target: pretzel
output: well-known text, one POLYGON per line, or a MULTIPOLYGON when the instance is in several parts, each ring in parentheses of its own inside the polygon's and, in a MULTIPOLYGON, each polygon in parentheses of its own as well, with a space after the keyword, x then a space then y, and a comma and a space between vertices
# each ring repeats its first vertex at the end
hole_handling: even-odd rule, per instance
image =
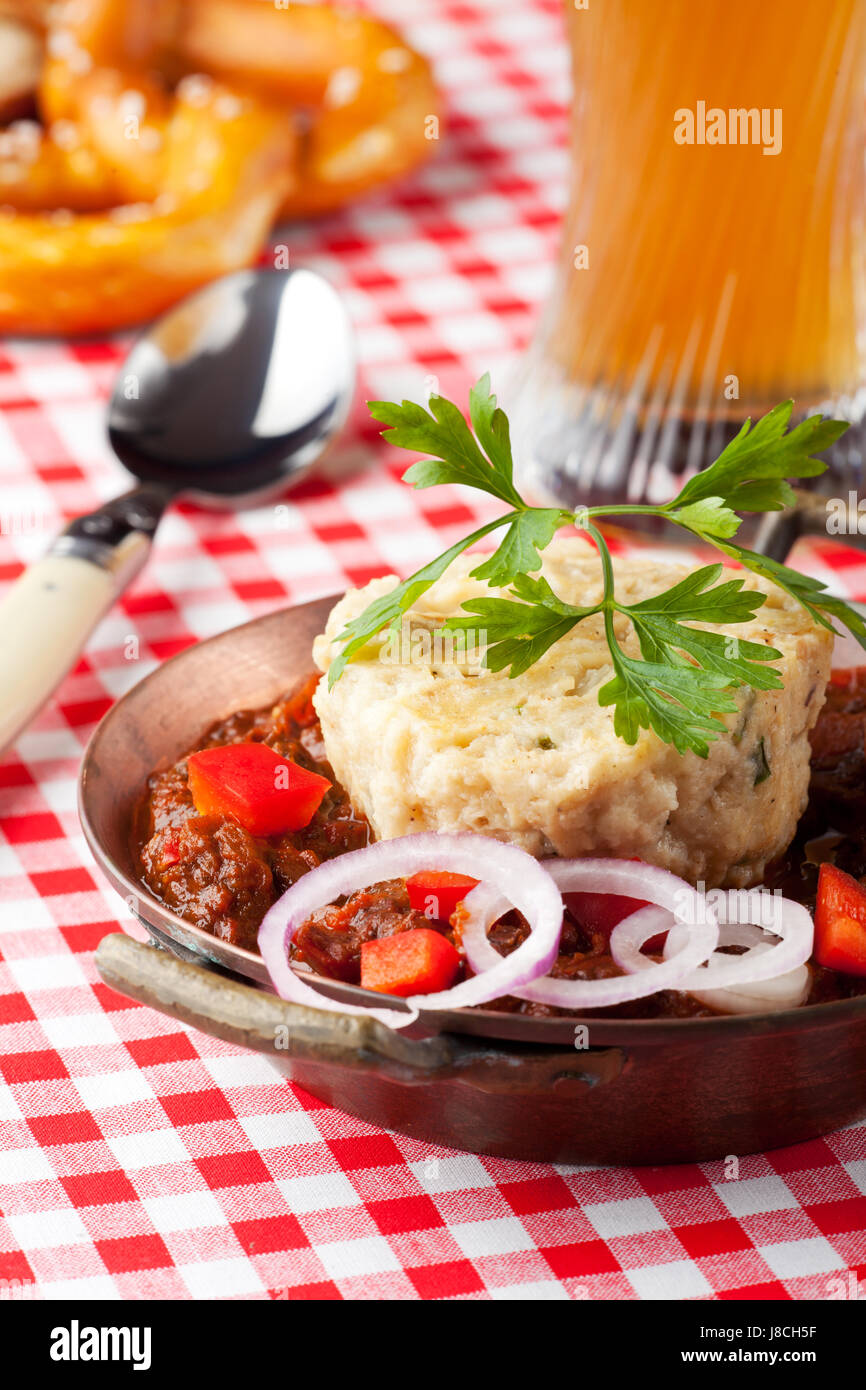
POLYGON ((0 332, 103 332, 151 317, 197 285, 254 260, 274 219, 326 211, 411 167, 430 151, 429 125, 439 102, 426 64, 383 23, 323 5, 276 7, 272 0, 81 0, 48 11, 36 0, 0 0, 0 13, 32 26, 44 22, 45 55, 35 96, 42 123, 16 122, 0 134, 0 332))
POLYGON ((325 5, 292 4, 287 11, 275 9, 273 0, 187 0, 177 44, 187 66, 269 95, 274 100, 296 104, 314 113, 302 137, 301 165, 298 179, 281 212, 288 217, 329 210, 364 193, 378 184, 402 175, 430 155, 438 124, 441 103, 427 62, 385 24, 354 12, 325 5))

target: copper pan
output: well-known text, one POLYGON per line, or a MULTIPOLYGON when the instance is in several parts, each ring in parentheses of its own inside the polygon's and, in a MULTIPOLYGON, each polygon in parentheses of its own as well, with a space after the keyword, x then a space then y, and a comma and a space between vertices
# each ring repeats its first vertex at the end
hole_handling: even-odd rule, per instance
MULTIPOLYGON (((411 1029, 396 1033, 372 1020, 291 1005, 268 993, 260 959, 251 953, 217 940, 173 914, 138 881, 130 845, 131 816, 151 770, 175 761, 209 725, 237 709, 269 703, 311 670, 310 645, 335 600, 328 598, 265 616, 191 647, 157 668, 117 702, 98 725, 83 759, 78 801, 84 833, 99 866, 150 932, 152 947, 115 933, 102 941, 96 963, 105 981, 120 992, 209 1032, 266 1054, 279 1069, 317 1097, 370 1121, 448 1147, 536 1161, 653 1163, 702 1160, 799 1142, 866 1116, 866 996, 780 1013, 698 1019, 536 1019, 496 1012, 465 1010, 423 1015, 411 1029)), ((372 998, 356 987, 320 982, 326 992, 346 1002, 372 998)))

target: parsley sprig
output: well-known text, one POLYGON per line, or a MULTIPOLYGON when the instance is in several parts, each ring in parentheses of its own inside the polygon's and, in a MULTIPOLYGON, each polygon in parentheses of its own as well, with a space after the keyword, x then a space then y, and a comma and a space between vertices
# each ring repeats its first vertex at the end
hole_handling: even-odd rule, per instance
POLYGON ((383 629, 399 630, 404 614, 462 552, 487 535, 504 530, 493 553, 480 558, 471 575, 508 594, 470 599, 444 626, 457 632, 483 626, 488 638, 483 660, 491 670, 520 675, 580 622, 601 615, 614 675, 598 692, 599 705, 613 707, 615 733, 633 745, 642 729, 650 729, 682 753, 690 750, 702 757, 726 727, 722 716, 737 709, 734 691, 743 686, 759 689, 782 688, 778 672, 770 664, 782 654, 771 647, 691 625, 697 623, 726 628, 751 621, 766 599, 764 592, 743 588, 743 578, 722 578, 722 564, 704 565, 664 592, 629 606, 617 600, 611 552, 594 518, 627 514, 662 517, 794 596, 815 622, 835 632, 838 619, 866 649, 866 626, 858 613, 816 581, 736 543, 742 513, 776 511, 796 501, 789 480, 818 476, 827 464, 814 456, 831 445, 847 428, 846 422, 811 416, 789 429, 793 401, 781 403, 753 425, 749 420, 713 463, 689 479, 676 498, 664 505, 601 505, 576 511, 528 505, 515 487, 508 421, 484 375, 469 392, 469 424, 455 404, 440 396, 431 397, 428 410, 416 403, 369 402, 370 414, 387 427, 382 435, 395 446, 429 455, 409 467, 403 478, 419 489, 454 482, 487 492, 505 505, 506 512, 467 536, 370 605, 336 637, 341 649, 329 670, 330 687, 339 679, 348 663, 383 629), (602 596, 595 605, 573 606, 558 597, 540 571, 543 550, 566 524, 583 529, 598 549, 604 582, 602 596), (622 632, 630 627, 636 635, 641 657, 629 656, 622 644, 622 632))

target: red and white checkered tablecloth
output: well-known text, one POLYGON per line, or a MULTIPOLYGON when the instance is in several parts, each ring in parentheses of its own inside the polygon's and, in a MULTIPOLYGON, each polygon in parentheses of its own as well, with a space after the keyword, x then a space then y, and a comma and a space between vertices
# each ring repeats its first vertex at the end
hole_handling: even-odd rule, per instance
MULTIPOLYGON (((278 606, 346 587, 392 568, 405 572, 461 534, 478 513, 472 499, 456 490, 416 494, 398 482, 406 460, 387 458, 359 403, 332 476, 302 485, 276 523, 273 506, 230 516, 181 505, 166 519, 152 563, 95 635, 56 698, 0 766, 0 1206, 0 1290, 45 1298, 622 1299, 824 1298, 837 1274, 866 1272, 866 1125, 812 1143, 742 1160, 738 1181, 727 1181, 721 1163, 634 1170, 525 1164, 443 1151, 341 1114, 281 1080, 264 1059, 195 1032, 111 992, 95 974, 92 952, 103 934, 134 925, 89 858, 75 812, 76 773, 86 738, 108 705, 158 662, 191 642, 278 606)), ((469 382, 487 368, 499 382, 527 338, 545 284, 564 195, 566 67, 558 0, 375 0, 433 59, 450 104, 450 127, 436 162, 398 188, 320 223, 280 232, 294 259, 318 266, 342 289, 359 330, 364 397, 423 397, 433 376, 443 392, 463 400, 469 382)), ((6 342, 0 349, 0 578, 10 582, 64 520, 118 491, 118 470, 103 439, 103 404, 124 345, 6 342)), ((850 553, 835 581, 866 594, 866 567, 850 553)), ((837 567, 828 548, 812 557, 820 572, 837 567)))

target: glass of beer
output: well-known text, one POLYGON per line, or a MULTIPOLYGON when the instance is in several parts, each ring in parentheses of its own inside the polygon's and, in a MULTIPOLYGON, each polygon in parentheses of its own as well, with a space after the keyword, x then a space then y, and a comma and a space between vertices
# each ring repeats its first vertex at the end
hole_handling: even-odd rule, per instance
POLYGON ((570 197, 554 288, 520 376, 513 412, 522 479, 536 493, 574 504, 613 494, 658 503, 674 495, 684 474, 708 463, 742 422, 793 396, 797 415, 824 410, 854 423, 839 445, 844 466, 857 465, 866 442, 866 283, 864 279, 864 166, 866 150, 866 0, 578 0, 565 0, 573 76, 570 197))

